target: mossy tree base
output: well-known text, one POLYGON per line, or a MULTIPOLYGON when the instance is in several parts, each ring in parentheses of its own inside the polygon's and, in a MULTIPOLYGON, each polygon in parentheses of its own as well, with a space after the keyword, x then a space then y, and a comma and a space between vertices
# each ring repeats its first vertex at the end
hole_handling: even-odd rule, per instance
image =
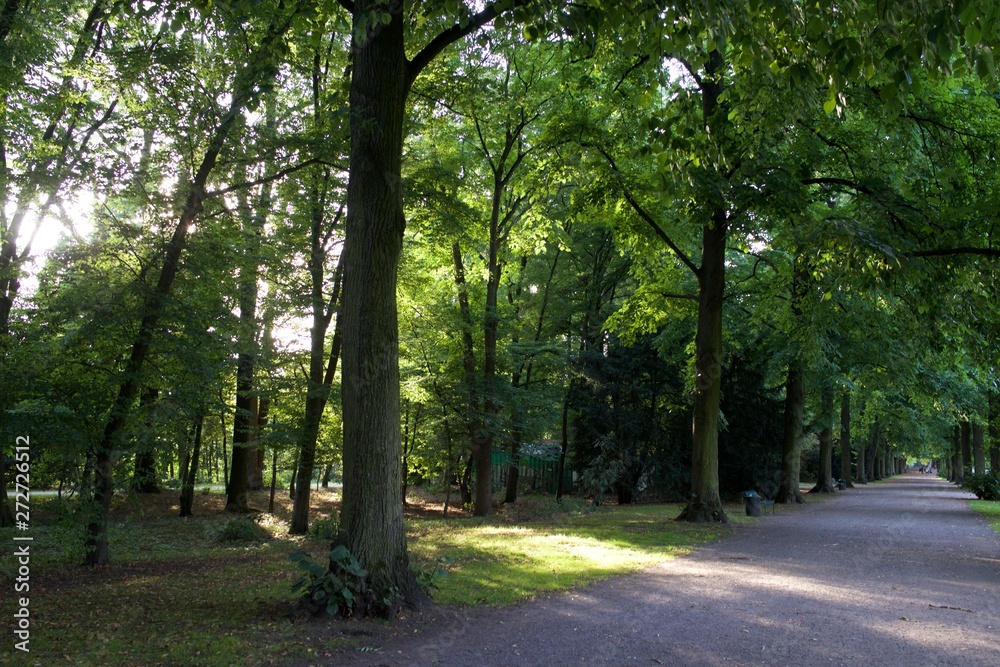
POLYGON ((728 524, 730 521, 723 508, 720 502, 709 503, 692 499, 675 521, 695 523, 719 523, 728 524))

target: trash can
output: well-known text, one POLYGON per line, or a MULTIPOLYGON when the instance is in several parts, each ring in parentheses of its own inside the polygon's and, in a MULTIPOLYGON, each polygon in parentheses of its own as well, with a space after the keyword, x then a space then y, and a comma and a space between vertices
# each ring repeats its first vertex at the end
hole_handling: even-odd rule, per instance
POLYGON ((762 509, 761 499, 758 493, 753 490, 743 492, 743 497, 746 516, 761 517, 762 509))
POLYGON ((837 489, 840 490, 845 490, 846 488, 846 484, 844 479, 839 479, 837 482, 837 489))

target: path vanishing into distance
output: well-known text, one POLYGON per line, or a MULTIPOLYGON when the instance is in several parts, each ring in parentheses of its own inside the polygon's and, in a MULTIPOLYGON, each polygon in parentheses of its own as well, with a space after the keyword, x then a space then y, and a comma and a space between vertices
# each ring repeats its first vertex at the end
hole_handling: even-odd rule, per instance
MULTIPOLYGON (((995 667, 1000 664, 1000 537, 965 502, 973 496, 934 476, 910 474, 838 493, 836 499, 766 516, 762 521, 736 526, 732 533, 688 556, 583 589, 507 608, 439 608, 394 624, 364 640, 373 651, 338 654, 324 665, 392 666, 679 665, 808 665, 847 664, 893 666, 949 665, 995 667)), ((348 633, 366 634, 360 624, 348 633)))

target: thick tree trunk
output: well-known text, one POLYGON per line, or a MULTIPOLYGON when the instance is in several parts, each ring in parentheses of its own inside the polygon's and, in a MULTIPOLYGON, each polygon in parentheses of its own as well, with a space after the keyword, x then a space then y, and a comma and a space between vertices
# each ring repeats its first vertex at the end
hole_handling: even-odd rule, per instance
POLYGON ((718 418, 721 387, 722 361, 722 312, 725 282, 726 213, 718 209, 713 216, 713 223, 703 228, 703 260, 699 275, 699 291, 698 324, 696 334, 696 374, 694 399, 691 498, 678 520, 698 522, 729 522, 723 509, 719 492, 718 461, 718 418))
POLYGON ((840 463, 840 475, 847 488, 853 488, 851 469, 851 434, 850 427, 851 405, 851 397, 849 392, 845 392, 841 398, 840 423, 840 446, 841 450, 840 463))
MULTIPOLYGON (((692 437, 691 497, 678 520, 696 522, 729 522, 723 509, 719 492, 718 460, 718 420, 723 362, 722 317, 725 283, 725 257, 728 221, 726 208, 717 206, 712 209, 711 219, 702 229, 702 263, 697 273, 699 287, 698 300, 698 316, 695 345, 695 382, 692 437)), ((703 114, 706 124, 720 131, 715 140, 722 140, 723 133, 716 115, 723 90, 722 82, 724 61, 721 51, 713 50, 710 55, 706 76, 703 85, 703 114)))
POLYGON ((193 447, 189 455, 185 449, 181 473, 182 481, 180 500, 180 517, 192 516, 194 491, 197 475, 202 439, 204 416, 198 415, 194 421, 193 447))
POLYGON ((784 413, 784 425, 782 447, 781 478, 777 495, 775 499, 776 503, 804 503, 805 501, 800 489, 801 451, 805 389, 805 376, 797 359, 790 362, 786 383, 786 395, 784 413))
POLYGON ((833 451, 833 433, 832 426, 834 415, 834 397, 832 387, 825 383, 821 393, 821 409, 822 429, 819 436, 819 473, 817 482, 810 493, 834 493, 835 489, 832 483, 833 467, 832 455, 833 451))
POLYGON ((964 466, 962 478, 971 474, 973 465, 972 446, 972 432, 971 423, 967 420, 962 422, 961 427, 961 442, 962 458, 964 466))
POLYGON ((356 610, 362 614, 388 614, 380 600, 398 595, 406 604, 415 605, 427 599, 410 568, 405 536, 401 489, 400 410, 396 282, 405 222, 402 206, 401 166, 407 78, 402 5, 386 5, 376 0, 356 0, 354 4, 353 70, 350 89, 351 143, 344 267, 346 289, 343 296, 343 460, 344 470, 341 533, 334 543, 343 544, 369 573, 369 584, 376 593, 373 608, 356 610), (373 31, 366 23, 372 12, 389 12, 390 22, 373 31))
MULTIPOLYGON (((253 444, 256 438, 257 397, 253 395, 254 354, 250 352, 239 353, 237 365, 237 381, 235 410, 233 424, 232 453, 229 482, 227 488, 227 498, 226 511, 240 513, 251 512, 248 502, 248 473, 253 444)), ((241 312, 241 321, 246 316, 241 312)))

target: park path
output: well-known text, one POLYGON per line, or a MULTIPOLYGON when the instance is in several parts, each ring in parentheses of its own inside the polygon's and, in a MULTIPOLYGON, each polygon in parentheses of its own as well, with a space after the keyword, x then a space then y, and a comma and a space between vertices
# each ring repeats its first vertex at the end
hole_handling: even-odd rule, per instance
POLYGON ((732 534, 683 558, 573 592, 507 608, 439 609, 369 642, 377 652, 344 654, 325 664, 366 666, 488 666, 669 665, 673 666, 758 665, 943 665, 997 667, 1000 663, 1000 538, 965 502, 972 496, 933 476, 911 474, 837 493, 836 499, 766 516, 762 521, 736 527, 732 534))

